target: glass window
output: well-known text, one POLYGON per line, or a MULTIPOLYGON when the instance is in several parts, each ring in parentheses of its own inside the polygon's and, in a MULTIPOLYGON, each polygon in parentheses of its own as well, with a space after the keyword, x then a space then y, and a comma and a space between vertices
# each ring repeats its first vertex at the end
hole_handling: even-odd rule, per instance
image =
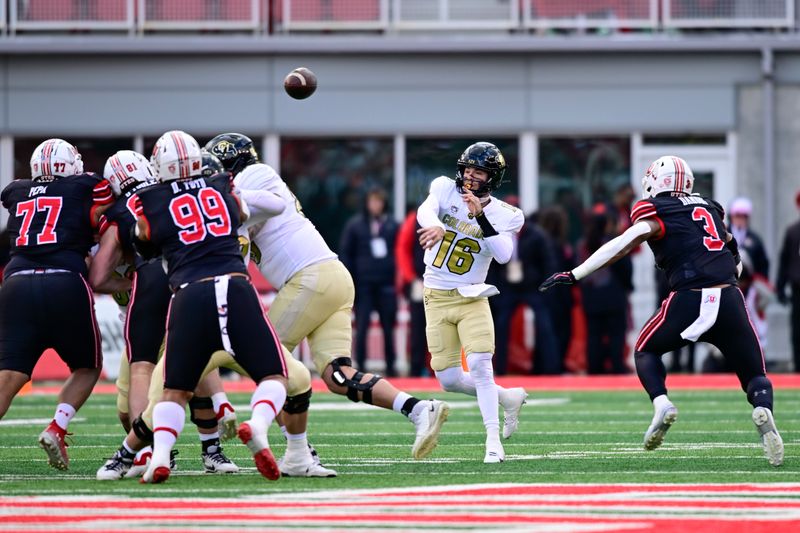
POLYGON ((342 231, 348 220, 362 209, 365 194, 370 188, 379 187, 386 191, 389 199, 388 212, 392 214, 393 166, 393 140, 387 138, 357 139, 281 138, 281 175, 303 206, 304 212, 315 225, 332 249, 337 252, 342 231))
MULTIPOLYGON (((406 142, 406 199, 409 209, 418 206, 427 196, 431 180, 442 175, 455 177, 457 162, 460 156, 469 145, 477 141, 473 138, 442 139, 432 138, 409 138, 406 142)), ((502 151, 507 163, 507 168, 504 178, 504 185, 493 194, 500 198, 518 194, 518 142, 516 138, 490 138, 486 140, 493 143, 502 151)))
MULTIPOLYGON (((108 157, 120 150, 133 148, 133 138, 129 137, 111 138, 74 138, 67 136, 62 138, 76 146, 82 157, 84 168, 87 172, 94 172, 102 174, 105 163, 108 157)), ((18 178, 30 178, 30 157, 37 146, 48 138, 43 137, 39 138, 14 138, 14 175, 18 178)))
POLYGON ((574 243, 581 237, 583 212, 596 203, 611 203, 617 190, 631 183, 630 137, 573 138, 541 137, 539 141, 539 200, 541 206, 560 205, 569 213, 569 239, 574 243))

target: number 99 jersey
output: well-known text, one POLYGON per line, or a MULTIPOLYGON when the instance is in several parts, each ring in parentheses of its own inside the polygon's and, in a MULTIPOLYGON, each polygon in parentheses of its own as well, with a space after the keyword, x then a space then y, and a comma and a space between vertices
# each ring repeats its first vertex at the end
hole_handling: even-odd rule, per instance
POLYGON ((724 225, 724 210, 716 201, 697 195, 659 196, 637 202, 631 212, 632 223, 647 219, 656 221, 662 228, 661 236, 647 241, 654 254, 657 266, 666 272, 670 291, 705 288, 723 284, 736 284, 736 267, 733 255, 726 245, 726 229, 724 225))
MULTIPOLYGON (((431 182, 429 198, 424 202, 429 205, 436 201, 438 219, 444 224, 445 233, 442 241, 425 252, 424 260, 426 267, 424 275, 424 286, 433 289, 449 290, 474 284, 484 283, 493 256, 484 242, 483 232, 459 193, 453 180, 445 176, 440 176, 431 182)), ((521 210, 493 197, 483 210, 486 218, 500 235, 519 232, 524 222, 524 217, 521 210)))

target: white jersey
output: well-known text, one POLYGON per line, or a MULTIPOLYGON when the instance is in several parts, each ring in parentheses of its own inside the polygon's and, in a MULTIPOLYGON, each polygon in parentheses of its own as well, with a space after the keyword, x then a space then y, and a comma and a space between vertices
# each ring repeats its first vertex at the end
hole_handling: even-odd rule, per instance
POLYGON ((275 194, 284 201, 286 205, 282 213, 247 226, 250 239, 250 255, 263 275, 272 286, 279 289, 298 271, 309 265, 337 258, 314 226, 305 216, 298 200, 273 168, 265 164, 258 163, 247 167, 235 177, 234 184, 237 189, 265 190, 275 194))
POLYGON ((418 218, 422 226, 439 225, 446 230, 442 241, 425 252, 424 259, 426 267, 424 275, 424 286, 435 289, 450 290, 471 285, 484 284, 492 258, 507 263, 513 244, 511 240, 512 235, 520 230, 525 221, 521 210, 493 197, 483 209, 484 215, 499 235, 486 238, 458 191, 453 180, 445 176, 441 176, 432 181, 429 195, 420 208, 418 218), (508 250, 508 256, 501 260, 495 257, 492 248, 508 250), (438 219, 427 220, 424 215, 429 208, 435 211, 438 219), (489 239, 495 240, 492 244, 489 239))

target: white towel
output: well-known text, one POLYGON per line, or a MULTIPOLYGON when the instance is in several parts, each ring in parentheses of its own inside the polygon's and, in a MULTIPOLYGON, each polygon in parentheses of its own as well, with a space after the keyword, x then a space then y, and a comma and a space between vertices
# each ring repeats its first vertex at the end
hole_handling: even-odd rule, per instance
POLYGON ((458 287, 457 290, 462 296, 471 298, 488 297, 499 294, 499 290, 493 285, 483 283, 481 284, 474 284, 462 287, 458 287))
POLYGON ((228 295, 229 275, 214 277, 215 289, 215 294, 221 338, 224 350, 234 356, 227 328, 228 318, 228 295))
POLYGON ((718 315, 721 296, 721 288, 707 288, 702 290, 699 314, 698 318, 688 327, 681 333, 681 337, 687 340, 694 342, 714 325, 718 315))

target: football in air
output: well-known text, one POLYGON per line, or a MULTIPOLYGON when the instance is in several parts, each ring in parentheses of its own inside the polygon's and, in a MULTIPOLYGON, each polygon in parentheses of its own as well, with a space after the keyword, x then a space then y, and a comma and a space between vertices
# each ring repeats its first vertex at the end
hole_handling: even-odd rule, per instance
POLYGON ((317 87, 317 77, 312 71, 304 67, 298 67, 290 72, 284 79, 284 87, 287 94, 293 98, 299 100, 306 99, 314 93, 317 87))

